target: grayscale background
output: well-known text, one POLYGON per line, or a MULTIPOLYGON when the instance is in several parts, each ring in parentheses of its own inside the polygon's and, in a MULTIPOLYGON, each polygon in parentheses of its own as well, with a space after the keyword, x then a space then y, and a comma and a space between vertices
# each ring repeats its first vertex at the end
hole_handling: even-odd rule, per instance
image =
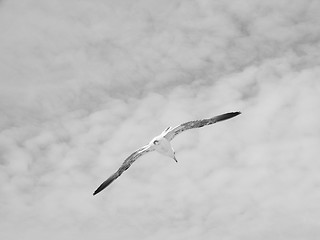
POLYGON ((2 0, 0 6, 0 238, 7 240, 83 240, 128 239, 177 240, 182 239, 257 240, 318 240, 320 236, 320 20, 320 0, 245 0, 195 0, 191 1, 163 0, 2 0), (241 115, 227 121, 181 134, 171 142, 177 153, 178 165, 171 159, 154 152, 140 158, 124 174, 105 190, 93 197, 92 192, 122 164, 123 160, 135 150, 148 142, 165 128, 191 120, 210 117, 230 111, 242 111, 241 115))

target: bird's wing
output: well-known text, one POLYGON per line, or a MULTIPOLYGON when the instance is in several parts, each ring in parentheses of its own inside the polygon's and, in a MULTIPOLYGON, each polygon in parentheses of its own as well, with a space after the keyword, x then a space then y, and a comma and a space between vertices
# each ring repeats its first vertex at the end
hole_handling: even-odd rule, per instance
POLYGON ((116 179, 125 171, 129 168, 134 161, 143 155, 151 151, 155 150, 155 149, 150 147, 150 145, 147 145, 140 148, 134 152, 128 157, 126 159, 118 170, 105 181, 97 188, 93 194, 94 195, 98 193, 108 186, 109 185, 116 179))
POLYGON ((208 125, 221 121, 234 117, 240 114, 242 112, 229 112, 231 113, 227 113, 220 115, 207 119, 198 120, 192 121, 187 122, 177 126, 169 130, 164 136, 168 141, 171 141, 175 136, 184 131, 190 129, 196 128, 200 128, 204 126, 208 125))

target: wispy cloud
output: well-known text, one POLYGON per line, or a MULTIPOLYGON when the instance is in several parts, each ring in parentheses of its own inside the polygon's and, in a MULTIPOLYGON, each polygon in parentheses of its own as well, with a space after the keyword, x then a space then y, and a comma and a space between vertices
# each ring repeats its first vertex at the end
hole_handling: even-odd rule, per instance
POLYGON ((0 236, 4 239, 107 239, 208 239, 214 237, 221 239, 317 239, 319 235, 319 163, 320 101, 319 11, 320 5, 317 1, 169 1, 60 1, 48 2, 30 0, 22 2, 0 1, 0 84, 0 196, 0 236), (96 197, 92 197, 92 192, 98 184, 115 171, 129 154, 166 128, 189 120, 208 117, 236 109, 244 112, 239 117, 213 126, 184 133, 173 141, 179 164, 156 153, 151 153, 140 159, 108 189, 96 197))

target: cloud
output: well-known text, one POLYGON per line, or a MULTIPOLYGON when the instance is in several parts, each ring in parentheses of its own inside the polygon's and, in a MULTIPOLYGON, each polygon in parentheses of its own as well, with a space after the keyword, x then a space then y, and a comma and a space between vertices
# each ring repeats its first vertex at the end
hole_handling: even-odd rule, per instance
POLYGON ((278 237, 282 239, 318 239, 319 195, 316 190, 318 186, 319 102, 319 5, 317 1, 294 2, 290 1, 247 2, 201 1, 93 1, 45 2, 31 0, 23 3, 1 1, 0 78, 0 108, 2 115, 0 122, 0 183, 1 205, 0 236, 4 239, 30 238, 35 239, 103 239, 107 237, 115 239, 206 239, 214 237, 222 239, 268 239, 278 237), (95 197, 91 195, 97 185, 116 170, 128 155, 167 127, 191 120, 237 110, 244 112, 236 118, 208 127, 184 133, 172 141, 180 164, 154 152, 141 158, 108 189, 95 197))

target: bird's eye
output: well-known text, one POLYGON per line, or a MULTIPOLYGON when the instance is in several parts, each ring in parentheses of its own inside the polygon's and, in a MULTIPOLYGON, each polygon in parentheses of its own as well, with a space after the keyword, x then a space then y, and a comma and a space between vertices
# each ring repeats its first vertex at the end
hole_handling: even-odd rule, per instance
POLYGON ((154 140, 153 143, 154 145, 155 143, 155 145, 159 143, 159 141, 158 140, 154 140))

